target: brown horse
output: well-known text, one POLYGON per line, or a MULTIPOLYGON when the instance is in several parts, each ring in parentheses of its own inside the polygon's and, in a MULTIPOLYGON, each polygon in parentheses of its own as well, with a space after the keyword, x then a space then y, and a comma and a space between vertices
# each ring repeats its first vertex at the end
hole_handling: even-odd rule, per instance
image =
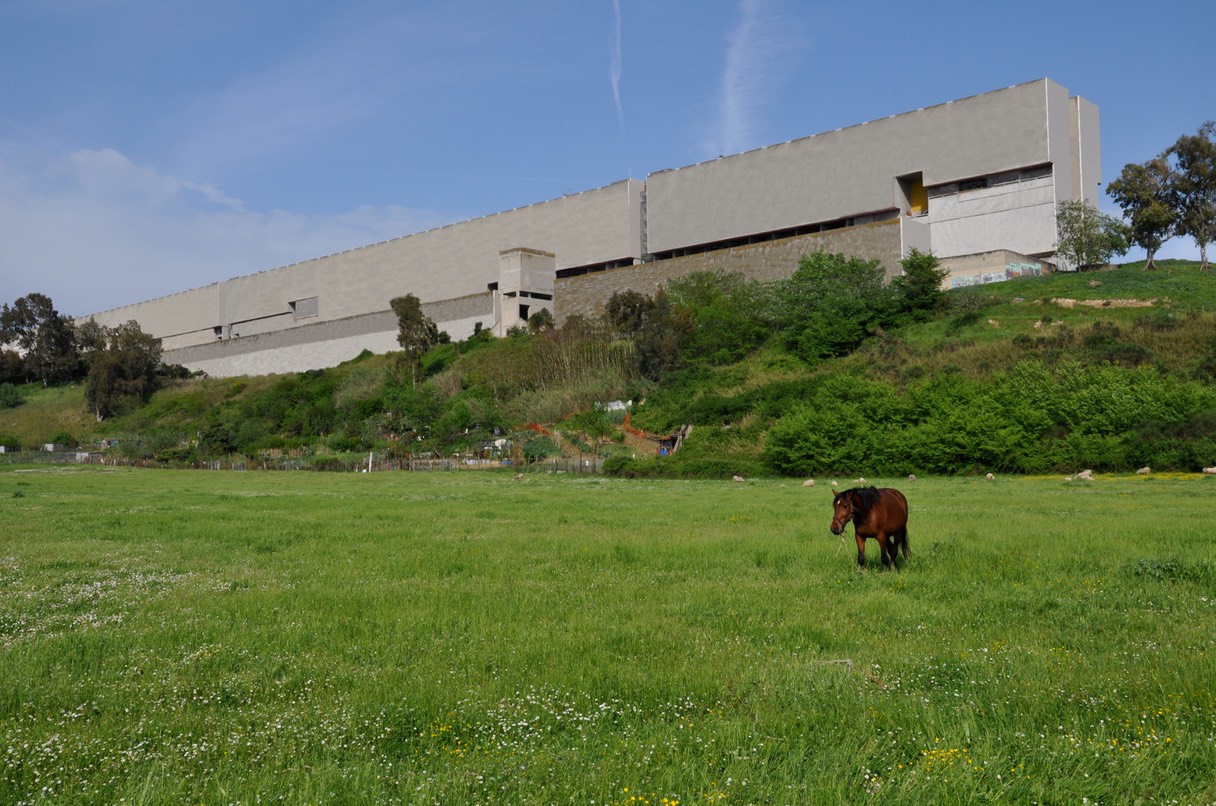
POLYGON ((853 521, 858 554, 857 561, 860 568, 865 568, 865 539, 870 537, 877 538, 884 568, 888 568, 893 563, 900 565, 897 558, 898 551, 902 549, 904 562, 908 559, 909 552, 907 531, 908 505, 905 496, 898 490, 891 488, 879 489, 872 486, 850 489, 837 493, 833 500, 834 515, 830 527, 833 534, 842 535, 849 520, 853 521))

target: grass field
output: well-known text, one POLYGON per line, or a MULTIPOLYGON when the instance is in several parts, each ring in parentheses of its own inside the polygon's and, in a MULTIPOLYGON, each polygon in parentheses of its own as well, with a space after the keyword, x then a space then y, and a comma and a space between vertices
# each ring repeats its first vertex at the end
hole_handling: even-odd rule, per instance
POLYGON ((829 534, 831 488, 790 481, 690 482, 463 473, 234 473, 2 467, 0 485, 0 802, 7 803, 747 804, 752 803, 1213 803, 1216 787, 1216 478, 1193 476, 1012 479, 926 479, 900 483, 911 501, 911 561, 902 572, 856 571, 852 548, 829 534))

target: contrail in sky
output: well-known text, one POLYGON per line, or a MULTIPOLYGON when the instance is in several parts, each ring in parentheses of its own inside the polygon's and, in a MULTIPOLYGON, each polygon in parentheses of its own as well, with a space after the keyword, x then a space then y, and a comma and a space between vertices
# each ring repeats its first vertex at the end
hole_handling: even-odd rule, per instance
POLYGON ((620 4, 620 0, 613 0, 613 7, 615 19, 615 40, 611 55, 609 76, 612 87, 619 125, 623 128, 623 110, 620 92, 620 82, 622 70, 622 53, 621 49, 622 27, 622 16, 620 4))
POLYGON ((721 83, 717 144, 711 151, 723 155, 737 153, 753 146, 756 138, 757 117, 772 95, 777 81, 788 69, 785 63, 791 53, 800 43, 798 33, 785 28, 780 21, 765 13, 766 0, 739 0, 741 20, 729 34, 721 83))

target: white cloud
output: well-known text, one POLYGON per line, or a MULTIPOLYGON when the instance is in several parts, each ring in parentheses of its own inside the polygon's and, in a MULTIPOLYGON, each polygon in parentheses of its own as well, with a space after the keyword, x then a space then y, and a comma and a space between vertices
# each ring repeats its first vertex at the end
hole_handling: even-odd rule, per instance
POLYGON ((166 175, 147 165, 138 165, 113 149, 79 151, 56 158, 0 144, 0 301, 9 302, 31 292, 45 293, 67 316, 92 313, 407 234, 449 222, 452 218, 398 207, 362 207, 335 215, 305 215, 283 210, 252 212, 217 188, 166 175))
POLYGON ((622 17, 620 0, 613 0, 613 5, 615 24, 615 33, 614 44, 611 53, 609 76, 617 113, 619 125, 623 128, 624 124, 623 108, 621 99, 620 84, 622 73, 622 17))
POLYGON ((704 145, 706 156, 728 155, 753 148, 760 144, 761 117, 769 103, 779 95, 779 82, 790 69, 791 53, 803 44, 796 28, 790 21, 777 18, 766 0, 739 0, 739 22, 729 33, 720 84, 718 104, 718 117, 713 138, 704 145))

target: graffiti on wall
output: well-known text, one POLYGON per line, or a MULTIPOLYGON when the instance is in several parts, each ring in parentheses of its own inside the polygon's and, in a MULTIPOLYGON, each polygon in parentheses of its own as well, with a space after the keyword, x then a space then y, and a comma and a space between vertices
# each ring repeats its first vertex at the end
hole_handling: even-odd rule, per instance
POLYGON ((951 288, 959 288, 999 282, 1025 276, 1041 276, 1043 269, 1042 265, 1038 263, 1007 263, 1003 270, 989 272, 973 275, 951 277, 951 288))

